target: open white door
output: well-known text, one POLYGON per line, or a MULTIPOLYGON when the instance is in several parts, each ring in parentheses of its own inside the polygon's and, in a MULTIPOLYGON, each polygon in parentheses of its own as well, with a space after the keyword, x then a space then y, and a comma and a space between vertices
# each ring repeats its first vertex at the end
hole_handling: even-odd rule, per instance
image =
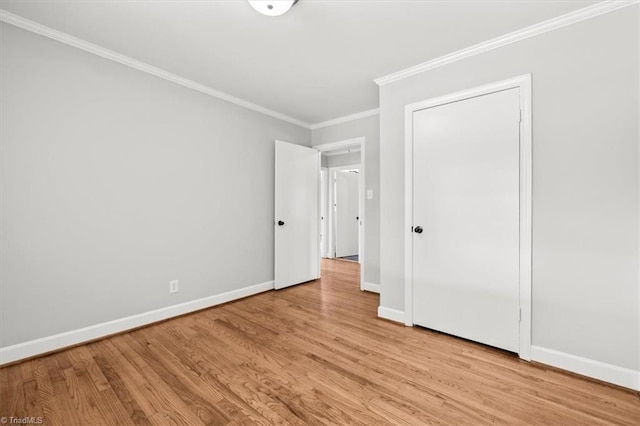
POLYGON ((358 255, 359 235, 359 174, 349 171, 336 171, 336 242, 335 253, 336 257, 342 257, 358 255))
POLYGON ((320 278, 319 226, 320 153, 315 149, 276 140, 275 147, 275 288, 278 289, 320 278))

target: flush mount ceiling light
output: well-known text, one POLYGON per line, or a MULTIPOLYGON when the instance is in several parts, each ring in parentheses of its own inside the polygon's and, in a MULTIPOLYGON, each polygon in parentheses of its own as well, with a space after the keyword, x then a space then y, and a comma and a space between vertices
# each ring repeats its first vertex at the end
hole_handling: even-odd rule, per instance
POLYGON ((282 15, 288 11, 298 0, 248 0, 249 4, 257 11, 265 15, 270 16, 278 16, 282 15))

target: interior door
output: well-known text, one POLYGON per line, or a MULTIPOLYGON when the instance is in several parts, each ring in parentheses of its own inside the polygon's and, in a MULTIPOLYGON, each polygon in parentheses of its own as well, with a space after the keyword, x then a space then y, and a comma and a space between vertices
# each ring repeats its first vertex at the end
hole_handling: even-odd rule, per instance
POLYGON ((359 228, 359 174, 348 171, 336 171, 336 257, 354 256, 358 254, 359 228))
POLYGON ((515 352, 519 350, 519 153, 520 121, 519 90, 515 88, 421 110, 414 113, 413 144, 413 222, 414 226, 413 293, 413 322, 419 325, 515 352))
POLYGON ((327 214, 328 198, 327 200, 328 188, 328 173, 327 169, 321 168, 320 205, 320 240, 321 238, 320 249, 321 257, 327 257, 328 246, 327 229, 327 225, 328 219, 327 214))
POLYGON ((275 148, 275 288, 278 289, 320 278, 320 247, 319 212, 320 168, 320 153, 315 149, 276 140, 275 148))

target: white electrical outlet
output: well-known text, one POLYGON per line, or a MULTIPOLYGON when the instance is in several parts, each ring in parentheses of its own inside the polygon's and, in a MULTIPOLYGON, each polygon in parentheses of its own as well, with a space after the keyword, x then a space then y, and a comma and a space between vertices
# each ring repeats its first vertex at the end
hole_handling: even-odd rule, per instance
POLYGON ((373 198, 373 190, 369 189, 368 191, 367 189, 366 195, 368 200, 372 200, 373 198))
POLYGON ((177 293, 179 290, 178 280, 173 280, 169 282, 169 292, 170 294, 177 293))

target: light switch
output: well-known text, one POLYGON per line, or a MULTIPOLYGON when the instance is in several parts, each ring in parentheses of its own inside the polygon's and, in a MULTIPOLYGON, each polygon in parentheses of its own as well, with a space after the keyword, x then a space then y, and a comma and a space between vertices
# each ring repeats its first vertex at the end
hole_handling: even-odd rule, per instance
POLYGON ((369 189, 366 194, 368 200, 372 200, 373 198, 373 190, 369 189))

